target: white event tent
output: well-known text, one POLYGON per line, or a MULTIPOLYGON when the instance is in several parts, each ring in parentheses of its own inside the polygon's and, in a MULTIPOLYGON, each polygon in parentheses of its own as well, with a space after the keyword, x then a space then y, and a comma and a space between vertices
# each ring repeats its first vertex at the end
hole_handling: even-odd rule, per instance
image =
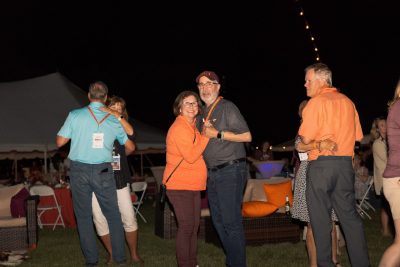
MULTIPOLYGON (((53 73, 51 74, 26 80, 0 83, 0 123, 1 127, 0 134, 0 159, 15 159, 15 164, 18 159, 25 158, 46 157, 56 152, 57 148, 55 142, 56 135, 71 110, 88 104, 87 92, 81 89, 59 73, 53 73)), ((165 151, 165 133, 157 128, 150 126, 138 121, 133 120, 136 133, 136 137, 137 153, 151 153, 165 151)))

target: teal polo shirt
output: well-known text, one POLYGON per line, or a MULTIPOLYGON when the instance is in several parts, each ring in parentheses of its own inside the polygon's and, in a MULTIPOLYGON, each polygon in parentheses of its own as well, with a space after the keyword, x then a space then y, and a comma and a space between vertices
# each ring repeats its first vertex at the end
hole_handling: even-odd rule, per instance
POLYGON ((58 134, 60 136, 71 139, 71 143, 69 157, 70 160, 90 164, 97 164, 107 162, 112 162, 112 158, 113 142, 117 139, 120 144, 124 145, 128 138, 121 124, 114 116, 110 115, 102 122, 100 121, 108 114, 98 109, 104 105, 99 102, 91 102, 89 106, 93 113, 94 117, 86 106, 82 108, 71 111, 58 134), (93 148, 93 134, 102 133, 104 137, 103 148, 93 148), (94 119, 95 116, 98 122, 94 119))

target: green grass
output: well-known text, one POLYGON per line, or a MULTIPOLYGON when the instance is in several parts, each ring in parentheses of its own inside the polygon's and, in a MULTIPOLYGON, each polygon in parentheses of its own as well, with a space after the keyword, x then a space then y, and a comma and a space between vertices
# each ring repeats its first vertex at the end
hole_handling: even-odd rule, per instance
MULTIPOLYGON (((55 231, 48 229, 40 230, 39 237, 38 248, 30 253, 30 259, 19 266, 84 266, 84 259, 80 249, 77 231, 74 229, 64 229, 57 227, 55 231)), ((154 266, 171 267, 176 265, 174 240, 164 240, 154 235, 154 209, 152 200, 147 200, 141 210, 148 222, 144 223, 140 217, 138 217, 139 229, 139 252, 148 267, 154 266)), ((301 267, 308 266, 308 261, 305 247, 305 243, 302 241, 295 244, 290 243, 272 244, 253 247, 247 246, 247 262, 249 267, 268 266, 286 266, 301 267)), ((372 266, 378 266, 379 261, 384 251, 391 243, 393 239, 387 238, 382 238, 380 234, 379 210, 373 216, 373 220, 365 219, 364 221, 371 262, 372 266)), ((199 240, 198 262, 201 267, 207 267, 224 266, 225 257, 221 249, 215 246, 199 240)), ((342 246, 340 260, 342 266, 350 266, 345 248, 342 246)), ((105 265, 106 257, 106 253, 99 242, 100 262, 99 266, 111 266, 105 265)), ((128 249, 125 254, 129 257, 128 249)))

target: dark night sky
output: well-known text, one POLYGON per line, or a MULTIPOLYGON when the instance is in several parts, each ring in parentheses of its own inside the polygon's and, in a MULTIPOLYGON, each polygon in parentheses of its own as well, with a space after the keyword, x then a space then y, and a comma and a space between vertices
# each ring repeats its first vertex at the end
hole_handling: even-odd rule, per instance
MULTIPOLYGON (((58 71, 85 90, 93 80, 102 80, 108 84, 112 94, 120 95, 127 100, 130 113, 135 118, 166 130, 173 121, 172 106, 173 100, 181 90, 196 89, 195 76, 204 69, 215 70, 222 78, 222 95, 236 103, 247 120, 256 142, 267 138, 274 144, 293 138, 299 125, 297 106, 305 97, 303 68, 314 62, 313 48, 299 12, 299 4, 294 1, 275 0, 255 3, 246 2, 219 7, 213 2, 191 2, 186 6, 170 3, 164 6, 151 2, 146 6, 122 4, 115 1, 97 2, 90 7, 70 2, 15 1, 11 4, 1 4, 0 82, 30 78, 58 71)), ((319 50, 322 62, 327 63, 333 71, 333 83, 354 101, 359 111, 364 131, 368 134, 372 118, 386 114, 386 103, 392 96, 400 71, 399 46, 395 39, 400 36, 396 1, 301 1, 319 50)))

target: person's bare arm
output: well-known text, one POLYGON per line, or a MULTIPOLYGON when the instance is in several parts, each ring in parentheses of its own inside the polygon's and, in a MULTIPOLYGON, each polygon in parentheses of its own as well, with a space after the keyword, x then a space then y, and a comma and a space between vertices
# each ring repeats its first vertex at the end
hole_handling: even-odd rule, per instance
MULTIPOLYGON (((251 142, 252 140, 252 136, 250 132, 247 132, 239 134, 227 131, 220 132, 222 136, 223 134, 223 140, 225 140, 233 142, 251 142)), ((209 124, 203 128, 203 134, 210 138, 217 138, 218 134, 218 130, 213 127, 213 126, 209 124)))
POLYGON ((128 139, 125 143, 124 146, 125 144, 125 151, 126 155, 130 155, 131 154, 134 152, 136 147, 135 148, 135 143, 132 141, 128 139))
POLYGON ((67 138, 57 135, 56 139, 56 143, 57 147, 61 147, 68 143, 70 139, 68 138, 67 138))
POLYGON ((337 146, 335 142, 329 139, 327 139, 325 140, 319 141, 313 140, 308 143, 307 144, 302 141, 297 144, 296 146, 296 150, 299 152, 306 152, 314 149, 318 149, 320 151, 327 150, 331 151, 335 151, 337 150, 337 146))
POLYGON ((117 111, 104 106, 99 109, 103 111, 104 112, 106 112, 116 117, 120 122, 123 128, 127 135, 131 135, 130 136, 134 134, 134 129, 133 127, 125 117, 122 117, 121 119, 122 114, 117 111))

